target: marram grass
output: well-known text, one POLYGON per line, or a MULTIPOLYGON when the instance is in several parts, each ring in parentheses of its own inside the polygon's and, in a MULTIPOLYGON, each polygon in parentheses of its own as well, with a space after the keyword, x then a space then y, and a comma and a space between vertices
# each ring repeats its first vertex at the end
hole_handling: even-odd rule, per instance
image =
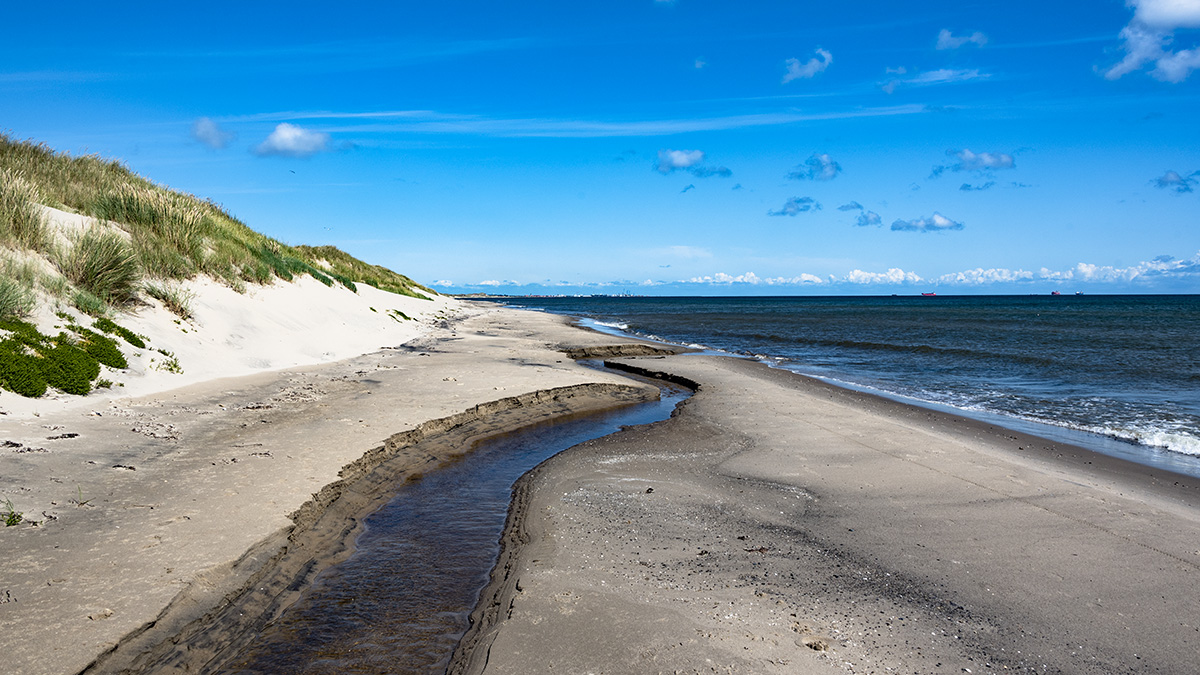
POLYGON ((14 140, 0 133, 0 215, 16 224, 0 219, 0 245, 55 254, 36 203, 85 214, 113 224, 125 232, 123 247, 106 238, 89 237, 82 248, 100 247, 95 253, 80 250, 79 244, 55 255, 56 262, 71 282, 74 290, 55 293, 61 297, 72 295, 76 306, 98 315, 93 298, 114 307, 130 301, 146 284, 193 278, 204 273, 242 292, 247 284, 262 284, 309 275, 328 285, 338 283, 354 291, 356 283, 365 283, 380 289, 419 298, 430 298, 437 293, 400 274, 356 259, 334 247, 289 246, 253 230, 213 202, 161 186, 133 173, 123 164, 93 155, 75 157, 54 151, 45 144, 14 140))

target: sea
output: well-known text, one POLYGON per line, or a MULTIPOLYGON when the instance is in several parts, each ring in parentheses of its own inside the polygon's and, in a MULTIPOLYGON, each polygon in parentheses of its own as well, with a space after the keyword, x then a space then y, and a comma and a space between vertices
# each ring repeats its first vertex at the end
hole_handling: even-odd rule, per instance
POLYGON ((1034 296, 747 297, 515 297, 498 300, 506 305, 567 315, 594 329, 753 359, 844 386, 988 421, 1006 427, 1188 475, 1200 476, 1200 295, 1044 295, 1034 296))

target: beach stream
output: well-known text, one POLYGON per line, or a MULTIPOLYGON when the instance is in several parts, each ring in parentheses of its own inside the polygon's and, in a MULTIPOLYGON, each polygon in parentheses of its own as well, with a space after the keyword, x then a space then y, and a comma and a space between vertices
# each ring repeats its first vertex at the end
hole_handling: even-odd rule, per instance
POLYGON ((668 418, 676 405, 691 393, 686 390, 656 382, 663 389, 661 401, 641 404, 602 413, 556 419, 482 441, 460 460, 399 488, 394 498, 369 517, 350 557, 322 572, 312 587, 221 671, 227 673, 442 673, 468 625, 468 619, 495 563, 515 481, 542 461, 574 445, 618 431, 625 426, 645 424, 668 418))

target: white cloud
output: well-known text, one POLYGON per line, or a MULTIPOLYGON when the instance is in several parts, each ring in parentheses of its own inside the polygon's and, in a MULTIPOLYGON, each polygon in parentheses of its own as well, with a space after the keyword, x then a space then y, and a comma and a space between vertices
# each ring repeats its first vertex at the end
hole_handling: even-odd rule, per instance
POLYGON ((432 282, 432 285, 436 286, 449 287, 454 285, 452 281, 443 279, 444 280, 439 280, 432 282))
POLYGON ((814 153, 802 164, 797 166, 793 171, 788 174, 788 179, 804 179, 826 181, 834 179, 842 170, 839 164, 828 154, 820 154, 814 153))
POLYGON ((817 56, 802 64, 796 57, 785 60, 787 71, 782 79, 782 83, 786 83, 796 79, 808 79, 827 69, 832 64, 832 54, 826 50, 819 48, 815 50, 817 56))
POLYGON ((735 276, 724 273, 693 277, 682 283, 711 284, 734 284, 767 285, 771 286, 784 285, 820 284, 826 281, 820 277, 806 272, 793 277, 774 277, 764 278, 760 277, 753 272, 748 272, 743 274, 735 276))
POLYGON ((311 131, 289 123, 280 123, 270 135, 259 145, 254 150, 255 154, 262 156, 308 157, 329 150, 330 134, 311 131))
POLYGON ((221 128, 215 121, 207 117, 200 117, 193 123, 191 132, 194 139, 203 144, 213 149, 224 149, 235 138, 235 134, 221 128))
POLYGON ((969 171, 999 169, 1010 169, 1015 168, 1015 162, 1012 155, 1004 153, 994 153, 986 152, 976 153, 964 148, 958 151, 951 151, 947 154, 951 154, 960 161, 952 168, 957 171, 969 171))
POLYGON ((919 218, 907 221, 898 219, 892 223, 891 230, 898 231, 932 232, 954 230, 962 230, 964 225, 943 216, 936 212, 932 216, 925 218, 919 218))
POLYGON ((956 285, 980 285, 996 283, 1013 282, 1032 280, 1035 276, 1032 272, 1021 270, 1012 270, 1001 268, 993 268, 989 269, 978 268, 960 272, 942 275, 934 280, 937 284, 956 285))
POLYGON ((821 209, 821 205, 810 197, 792 197, 778 210, 767 211, 769 216, 795 216, 797 214, 821 209))
POLYGON ((919 283, 923 282, 923 278, 913 272, 906 272, 899 268, 890 268, 884 273, 874 273, 856 269, 847 274, 842 280, 854 284, 892 284, 919 283))
POLYGON ((1200 68, 1200 49, 1185 49, 1177 52, 1169 53, 1158 59, 1155 67, 1151 72, 1152 76, 1159 80, 1174 83, 1181 82, 1188 77, 1192 70, 1200 68))
POLYGON ((967 44, 975 44, 979 46, 983 46, 987 44, 988 39, 985 34, 977 31, 968 36, 956 37, 952 35, 951 31, 944 29, 939 32, 936 47, 939 50, 956 49, 967 44))
POLYGON ((669 174, 677 170, 684 170, 700 178, 704 178, 716 176, 723 177, 728 177, 732 175, 732 171, 724 166, 704 166, 705 153, 699 150, 683 150, 663 149, 658 151, 657 160, 654 166, 655 170, 665 175, 669 174))
POLYGON ((666 149, 658 151, 658 157, 655 169, 661 173, 668 174, 678 169, 684 169, 698 164, 704 160, 704 152, 697 150, 677 150, 666 149))
POLYGON ((1058 271, 1042 268, 1039 273, 1040 277, 1047 280, 1108 283, 1113 282, 1148 282, 1169 278, 1200 278, 1200 252, 1189 260, 1179 260, 1169 256, 1161 256, 1151 261, 1146 261, 1127 267, 1104 266, 1081 262, 1066 270, 1058 271))
POLYGON ((1197 183, 1197 176, 1200 175, 1200 171, 1193 173, 1186 177, 1173 170, 1167 170, 1162 177, 1154 179, 1153 183, 1157 188, 1171 190, 1180 193, 1188 193, 1192 192, 1197 183))
POLYGON ((1013 156, 1007 153, 975 152, 965 148, 960 150, 947 150, 946 154, 957 159, 956 163, 949 165, 940 165, 932 168, 931 178, 936 178, 947 170, 980 172, 987 174, 994 170, 1015 169, 1015 160, 1013 156))
POLYGON ((1200 0, 1128 0, 1126 4, 1135 8, 1134 15, 1129 24, 1122 29, 1120 36, 1125 57, 1103 73, 1108 80, 1115 80, 1131 72, 1139 70, 1152 63, 1151 76, 1165 82, 1178 83, 1186 79, 1192 71, 1200 68, 1200 50, 1194 48, 1171 51, 1177 28, 1200 28, 1200 0))
POLYGON ((838 211, 847 211, 856 210, 861 211, 864 207, 856 201, 852 201, 838 207, 838 211))
POLYGON ((702 69, 708 65, 707 62, 697 57, 694 62, 695 69, 702 69))
POLYGON ((1159 28, 1172 29, 1183 27, 1200 27, 1200 3, 1195 0, 1130 0, 1127 5, 1135 7, 1135 19, 1148 26, 1159 28))
POLYGON ((855 224, 860 227, 875 226, 882 226, 882 217, 877 213, 864 210, 858 217, 855 224))

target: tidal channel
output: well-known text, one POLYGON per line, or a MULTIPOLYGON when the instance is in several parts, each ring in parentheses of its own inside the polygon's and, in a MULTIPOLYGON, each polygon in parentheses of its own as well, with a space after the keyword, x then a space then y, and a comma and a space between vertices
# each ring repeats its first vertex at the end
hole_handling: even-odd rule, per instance
POLYGON ((673 408, 691 392, 656 381, 662 390, 661 400, 605 412, 548 421, 481 441, 458 461, 399 487, 394 499, 368 517, 350 558, 323 571, 307 591, 221 672, 235 674, 313 674, 443 673, 495 564, 515 480, 546 459, 574 445, 619 431, 622 427, 646 424, 669 418, 673 408))

